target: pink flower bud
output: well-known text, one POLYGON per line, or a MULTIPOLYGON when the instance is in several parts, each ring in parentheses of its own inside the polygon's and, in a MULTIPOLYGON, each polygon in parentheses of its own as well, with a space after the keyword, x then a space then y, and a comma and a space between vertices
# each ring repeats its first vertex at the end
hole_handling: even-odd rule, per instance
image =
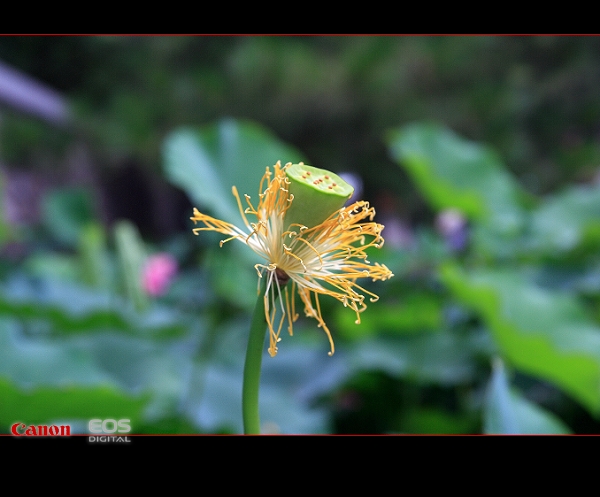
POLYGON ((142 285, 145 292, 152 296, 159 296, 165 294, 178 270, 177 262, 169 253, 161 253, 149 257, 145 264, 142 277, 142 285))

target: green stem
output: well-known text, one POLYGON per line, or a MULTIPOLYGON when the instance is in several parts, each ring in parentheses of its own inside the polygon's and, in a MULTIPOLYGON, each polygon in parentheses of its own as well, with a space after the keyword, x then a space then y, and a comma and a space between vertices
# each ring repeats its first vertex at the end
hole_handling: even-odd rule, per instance
POLYGON ((242 399, 242 404, 244 431, 245 434, 260 434, 259 403, 259 392, 262 358, 266 333, 267 329, 264 306, 264 298, 266 287, 267 278, 263 276, 260 289, 253 315, 250 330, 244 368, 242 399))

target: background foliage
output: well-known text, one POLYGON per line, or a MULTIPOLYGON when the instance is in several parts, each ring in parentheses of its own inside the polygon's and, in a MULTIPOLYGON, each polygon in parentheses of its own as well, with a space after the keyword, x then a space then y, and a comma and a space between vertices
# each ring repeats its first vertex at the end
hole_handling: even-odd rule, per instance
POLYGON ((289 433, 598 433, 600 408, 600 188, 598 180, 600 96, 600 39, 579 37, 0 37, 0 59, 60 91, 71 104, 73 120, 60 128, 6 106, 0 108, 0 162, 3 172, 4 219, 1 224, 0 311, 0 431, 19 419, 26 423, 66 422, 86 433, 88 419, 130 417, 136 433, 240 433, 241 374, 248 324, 257 286, 253 254, 240 244, 218 245, 219 235, 192 236, 189 220, 192 205, 237 224, 239 218, 230 187, 255 195, 265 166, 295 160, 361 177, 364 197, 376 207, 387 244, 370 257, 391 267, 395 278, 368 286, 382 298, 368 308, 357 327, 349 310, 323 299, 323 312, 336 340, 336 354, 329 358, 327 340, 310 320, 300 320, 295 337, 283 337, 277 357, 264 359, 260 408, 266 431, 289 433), (148 256, 165 251, 177 260, 180 269, 166 293, 156 297, 145 292, 140 277, 148 256))

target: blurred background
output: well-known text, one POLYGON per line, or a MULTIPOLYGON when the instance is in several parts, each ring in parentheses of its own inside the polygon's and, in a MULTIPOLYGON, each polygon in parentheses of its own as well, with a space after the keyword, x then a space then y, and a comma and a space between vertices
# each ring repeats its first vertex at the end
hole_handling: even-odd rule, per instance
POLYGON ((0 45, 0 432, 9 433, 11 424, 71 424, 73 432, 87 433, 90 418, 131 419, 132 433, 240 433, 242 372, 248 328, 256 294, 255 256, 242 243, 219 246, 220 234, 192 235, 192 207, 239 225, 231 186, 255 196, 266 165, 300 161, 344 175, 375 208, 386 242, 368 258, 387 265, 396 277, 364 286, 380 296, 354 325, 354 312, 322 298, 323 314, 337 346, 331 358, 327 338, 313 320, 300 317, 293 337, 283 335, 276 358, 264 357, 261 390, 261 420, 267 433, 599 433, 600 405, 600 39, 596 37, 417 37, 345 36, 273 37, 231 36, 119 37, 3 36, 0 45))

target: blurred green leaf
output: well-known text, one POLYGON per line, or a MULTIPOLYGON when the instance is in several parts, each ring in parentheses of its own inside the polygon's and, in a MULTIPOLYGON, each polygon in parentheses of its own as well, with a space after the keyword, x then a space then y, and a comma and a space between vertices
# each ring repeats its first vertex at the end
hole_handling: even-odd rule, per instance
POLYGON ((172 415, 185 391, 186 372, 189 368, 194 349, 184 342, 177 347, 167 347, 163 344, 140 338, 122 336, 109 333, 49 340, 28 335, 25 327, 20 321, 1 319, 0 324, 0 386, 6 395, 0 395, 0 410, 3 416, 28 422, 35 420, 49 420, 55 417, 70 418, 96 416, 103 412, 112 417, 121 412, 138 420, 142 415, 156 418, 172 415))
POLYGON ((142 279, 143 267, 147 256, 144 244, 135 225, 128 221, 122 220, 115 225, 114 232, 115 242, 119 259, 121 264, 122 277, 127 295, 138 311, 147 307, 149 301, 147 296, 142 287, 142 279))
POLYGON ((484 431, 487 433, 510 434, 517 434, 521 433, 514 404, 509 391, 508 381, 504 372, 504 368, 500 359, 497 359, 494 363, 492 374, 486 395, 484 415, 484 431))
POLYGON ((387 141, 393 158, 404 167, 430 204, 437 209, 455 208, 461 211, 467 218, 485 223, 501 233, 517 233, 522 227, 522 203, 527 194, 509 174, 496 154, 482 145, 462 139, 450 130, 434 124, 414 124, 389 132, 387 141))
POLYGON ((69 281, 75 283, 79 281, 81 275, 79 261, 72 255, 63 254, 54 252, 40 252, 33 254, 25 260, 23 266, 27 273, 39 278, 50 278, 65 281, 69 281))
POLYGON ((494 363, 491 377, 486 396, 484 411, 484 432, 490 434, 569 434, 570 430, 563 422, 551 413, 529 401, 515 391, 509 388, 508 380, 501 360, 497 359, 494 363))
MULTIPOLYGON (((155 434, 159 435, 170 434, 193 434, 198 432, 198 427, 192 423, 187 418, 180 416, 170 416, 149 422, 145 422, 135 426, 135 434, 155 434)), ((226 434, 231 432, 225 431, 219 433, 226 434)))
MULTIPOLYGON (((251 311, 256 303, 257 295, 257 284, 258 276, 256 271, 252 264, 248 264, 246 259, 239 257, 237 251, 224 247, 208 251, 205 264, 212 290, 222 299, 246 310, 251 311)), ((249 248, 248 250, 252 255, 253 253, 249 248)))
POLYGON ((360 323, 356 325, 356 314, 347 308, 336 307, 335 319, 337 327, 341 335, 350 338, 359 338, 384 333, 392 334, 417 333, 424 331, 438 331, 442 325, 442 304, 439 299, 432 295, 421 292, 414 292, 403 295, 398 303, 380 302, 375 304, 365 312, 360 314, 360 323))
POLYGON ((269 131, 257 124, 229 119, 224 119, 215 124, 198 129, 187 128, 174 131, 165 139, 163 151, 165 174, 172 183, 183 189, 200 210, 208 210, 216 217, 234 224, 241 222, 238 206, 231 191, 232 186, 236 186, 241 196, 246 193, 252 196, 254 201, 258 201, 259 184, 267 166, 272 166, 280 159, 283 165, 288 162, 298 162, 303 159, 296 150, 280 141, 269 131))
POLYGON ((79 239, 80 233, 86 225, 94 220, 94 207, 92 201, 92 197, 88 191, 77 188, 66 188, 50 191, 43 199, 43 203, 41 211, 45 226, 54 237, 61 242, 69 246, 75 246, 79 239))
POLYGON ((475 270, 467 272, 452 264, 446 264, 441 271, 442 279, 459 299, 479 313, 491 331, 506 361, 522 371, 554 383, 574 397, 596 415, 600 414, 600 329, 588 315, 584 307, 572 294, 544 289, 528 281, 518 269, 475 270))
POLYGON ((102 226, 98 223, 90 223, 81 231, 78 242, 81 267, 82 279, 84 282, 92 286, 102 288, 113 288, 114 268, 107 247, 106 235, 102 226))
POLYGON ((349 361, 353 368, 359 369, 384 371, 394 377, 416 378, 421 381, 432 382, 444 385, 454 385, 468 381, 475 376, 477 355, 489 353, 489 346, 481 332, 468 335, 460 335, 448 332, 440 332, 398 337, 393 339, 381 337, 367 339, 348 346, 350 356, 349 361))
POLYGON ((402 417, 401 424, 404 433, 427 434, 454 434, 477 433, 479 430, 478 424, 472 415, 463 413, 449 413, 442 409, 426 408, 415 408, 402 417))
POLYGON ((78 284, 83 283, 91 287, 116 290, 114 282, 115 278, 115 264, 112 255, 108 252, 104 230, 98 223, 92 222, 83 226, 79 234, 78 255, 46 251, 38 251, 27 257, 22 265, 28 274, 43 279, 54 278, 59 280, 78 284))
POLYGON ((586 242, 596 249, 600 246, 600 186, 573 186, 565 189, 561 192, 547 198, 532 214, 531 218, 530 235, 532 239, 532 249, 550 253, 569 251, 586 242))
POLYGON ((133 311, 127 303, 110 292, 96 290, 50 278, 28 278, 23 275, 16 275, 0 286, 0 316, 17 318, 30 325, 41 334, 47 336, 59 336, 111 330, 128 334, 159 338, 180 336, 186 332, 185 320, 179 315, 175 309, 162 307, 156 304, 141 314, 133 311))
MULTIPOLYGON (((51 387, 43 386, 22 390, 7 380, 0 377, 0 425, 7 427, 19 421, 27 425, 45 423, 57 420, 68 422, 74 420, 81 420, 86 422, 81 424, 83 429, 80 433, 87 433, 87 420, 95 418, 108 419, 117 419, 130 418, 133 433, 143 417, 143 411, 149 401, 150 396, 146 394, 133 396, 112 386, 85 387, 73 385, 58 387, 51 387)), ((73 435, 79 431, 72 429, 73 435)))

